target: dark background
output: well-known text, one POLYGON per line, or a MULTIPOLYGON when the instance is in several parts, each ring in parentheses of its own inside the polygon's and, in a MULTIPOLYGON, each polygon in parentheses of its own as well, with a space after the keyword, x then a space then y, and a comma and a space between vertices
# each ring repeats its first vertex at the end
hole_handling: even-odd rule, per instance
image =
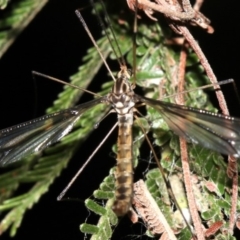
MULTIPOLYGON (((50 106, 62 88, 61 85, 44 79, 32 80, 31 71, 35 70, 67 81, 69 76, 74 74, 81 62, 81 58, 92 44, 75 15, 73 10, 88 5, 88 0, 51 0, 19 37, 0 61, 0 104, 1 108, 0 129, 25 121, 44 114, 45 109, 50 106)), ((89 139, 79 151, 75 158, 70 162, 69 166, 51 187, 48 193, 44 195, 40 202, 27 212, 15 239, 51 239, 55 240, 76 239, 84 239, 79 230, 79 224, 85 221, 88 213, 82 202, 57 202, 56 198, 77 170, 102 138, 99 133, 107 134, 105 128, 109 125, 109 121, 102 121, 98 133, 93 133, 94 142, 89 139)), ((203 13, 211 19, 215 32, 212 36, 199 29, 194 29, 194 34, 207 57, 219 81, 233 77, 240 89, 240 62, 239 58, 240 50, 240 37, 239 33, 240 25, 240 15, 238 9, 237 0, 227 1, 212 0, 206 2, 202 9, 203 13)), ((68 196, 84 199, 90 195, 93 190, 97 188, 103 177, 116 162, 110 155, 112 143, 104 146, 93 160, 91 165, 84 172, 68 193, 68 196)), ((231 87, 226 86, 225 91, 228 104, 232 115, 240 116, 239 107, 231 87)), ((121 222, 122 227, 116 229, 116 239, 126 239, 122 229, 130 229, 132 236, 128 235, 128 239, 136 238, 134 227, 127 218, 121 222)), ((96 19, 90 16, 90 8, 85 11, 88 12, 86 20, 96 37, 100 36, 101 30, 97 23, 96 19)), ((90 88, 94 91, 102 79, 99 77, 90 88)), ((81 102, 88 101, 92 97, 84 96, 81 102)), ((117 136, 113 136, 107 141, 114 142, 117 136)), ((8 239, 8 235, 4 234, 2 239, 8 239)))

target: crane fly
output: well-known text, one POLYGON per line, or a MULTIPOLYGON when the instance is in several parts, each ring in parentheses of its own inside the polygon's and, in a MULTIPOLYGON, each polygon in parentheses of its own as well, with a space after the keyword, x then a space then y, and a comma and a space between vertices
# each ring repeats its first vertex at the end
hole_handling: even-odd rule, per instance
MULTIPOLYGON (((118 117, 119 132, 118 137, 117 164, 115 176, 116 180, 115 201, 113 205, 114 212, 119 216, 125 215, 129 210, 132 204, 133 188, 133 165, 132 161, 133 157, 132 134, 133 114, 136 104, 142 103, 154 108, 159 111, 171 130, 180 136, 191 142, 213 150, 226 155, 232 155, 238 158, 240 155, 240 119, 235 118, 203 110, 152 99, 138 95, 134 91, 134 86, 130 81, 131 75, 124 62, 120 63, 120 70, 113 84, 112 91, 108 94, 93 100, 62 111, 47 115, 4 129, 0 131, 0 166, 3 167, 20 160, 32 154, 40 152, 52 144, 59 141, 72 130, 73 126, 77 122, 84 112, 99 104, 111 105, 113 111, 117 113, 118 117)), ((79 11, 75 12, 85 27, 85 23, 79 11)))

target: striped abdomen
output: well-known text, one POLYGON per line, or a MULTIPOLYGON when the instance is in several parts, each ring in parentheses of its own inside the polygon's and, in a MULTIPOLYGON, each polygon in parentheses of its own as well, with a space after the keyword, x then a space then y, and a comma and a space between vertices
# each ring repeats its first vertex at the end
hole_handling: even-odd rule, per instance
POLYGON ((122 216, 126 214, 129 210, 132 204, 133 190, 133 165, 132 136, 132 132, 133 114, 131 110, 130 113, 123 115, 118 115, 118 121, 119 127, 117 153, 117 164, 115 174, 116 183, 115 188, 115 197, 116 199, 114 203, 112 208, 114 212, 115 212, 117 216, 122 216))

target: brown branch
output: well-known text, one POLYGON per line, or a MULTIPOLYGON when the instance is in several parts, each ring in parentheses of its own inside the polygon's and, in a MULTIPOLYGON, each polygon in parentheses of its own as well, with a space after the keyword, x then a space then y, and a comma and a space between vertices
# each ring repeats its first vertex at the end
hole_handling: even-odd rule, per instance
MULTIPOLYGON (((223 94, 221 90, 219 90, 219 86, 217 84, 217 79, 207 59, 201 49, 187 28, 183 26, 179 26, 178 28, 189 43, 197 55, 209 79, 214 85, 213 84, 214 89, 218 89, 218 91, 216 91, 216 96, 218 100, 220 107, 224 115, 229 115, 229 113, 225 99, 223 94)), ((232 186, 231 207, 231 213, 229 221, 229 232, 232 234, 235 222, 235 215, 237 207, 238 190, 237 189, 238 184, 237 163, 235 158, 231 156, 229 156, 228 161, 228 165, 227 172, 229 177, 232 178, 232 186)))
POLYGON ((134 11, 137 8, 144 11, 147 16, 156 21, 157 21, 157 19, 151 16, 155 13, 153 12, 155 11, 159 12, 165 15, 165 17, 171 20, 183 23, 189 22, 188 23, 195 26, 197 25, 204 29, 206 29, 208 33, 213 33, 214 29, 210 26, 210 20, 207 18, 201 13, 192 8, 191 4, 190 4, 189 0, 184 0, 180 3, 179 1, 174 0, 170 1, 160 0, 154 0, 158 3, 157 4, 148 0, 127 0, 127 3, 130 9, 134 11))
POLYGON ((231 235, 233 235, 233 231, 235 226, 236 218, 237 209, 238 193, 238 179, 237 164, 236 159, 230 156, 229 159, 229 163, 231 163, 235 171, 232 180, 232 188, 231 205, 230 215, 229 224, 229 231, 231 235))
MULTIPOLYGON (((193 190, 191 179, 190 167, 189 164, 187 146, 186 140, 180 137, 180 145, 181 157, 183 173, 184 181, 188 203, 188 204, 192 219, 196 235, 198 240, 203 240, 205 239, 204 234, 202 227, 201 220, 200 220, 194 195, 193 190)), ((178 77, 178 92, 182 92, 184 90, 185 78, 185 73, 187 56, 187 52, 184 44, 181 51, 180 56, 179 66, 178 77)), ((184 103, 184 98, 182 94, 180 94, 177 99, 177 103, 183 105, 184 103)))
MULTIPOLYGON (((156 10, 154 11, 160 12, 167 16, 171 16, 174 20, 178 20, 180 19, 186 21, 186 20, 190 20, 195 16, 195 12, 194 11, 190 12, 176 12, 176 9, 171 6, 168 6, 170 5, 166 3, 166 4, 164 3, 161 5, 151 2, 148 0, 138 0, 138 5, 140 5, 142 10, 145 11, 156 10)), ((135 11, 136 4, 136 0, 127 0, 128 5, 131 10, 135 11)))
POLYGON ((188 158, 187 145, 185 140, 181 138, 180 139, 180 144, 181 156, 182 164, 184 179, 185 187, 191 215, 193 222, 194 228, 196 232, 197 238, 199 240, 205 240, 205 239, 201 223, 198 213, 196 204, 194 196, 192 189, 191 178, 189 164, 188 158))

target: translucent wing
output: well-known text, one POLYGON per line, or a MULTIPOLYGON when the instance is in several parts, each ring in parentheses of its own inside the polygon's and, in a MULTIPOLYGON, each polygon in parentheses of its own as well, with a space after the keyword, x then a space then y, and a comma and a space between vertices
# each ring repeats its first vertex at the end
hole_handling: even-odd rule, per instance
POLYGON ((171 130, 172 130, 178 135, 194 143, 196 143, 213 150, 227 155, 233 155, 236 157, 240 157, 240 119, 232 117, 214 113, 199 109, 192 108, 184 106, 160 101, 143 97, 136 95, 136 98, 140 101, 154 108, 159 111, 171 130))
POLYGON ((83 104, 81 104, 72 108, 37 118, 30 121, 26 122, 4 129, 0 131, 0 167, 17 161, 33 153, 41 151, 50 145, 58 141, 71 131, 75 122, 78 120, 83 112, 97 104, 105 101, 105 97, 102 97, 83 104))

